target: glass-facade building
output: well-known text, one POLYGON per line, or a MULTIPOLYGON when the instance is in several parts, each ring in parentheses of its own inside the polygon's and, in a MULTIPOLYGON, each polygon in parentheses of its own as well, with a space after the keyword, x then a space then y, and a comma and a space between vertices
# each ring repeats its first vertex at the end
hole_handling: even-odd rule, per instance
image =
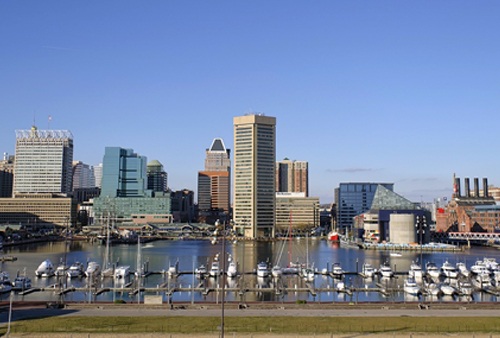
POLYGON ((336 223, 337 229, 343 232, 350 230, 353 225, 353 221, 354 217, 367 211, 370 209, 378 186, 380 185, 393 192, 394 183, 340 183, 338 188, 335 189, 336 217, 336 223))
POLYGON ((103 162, 103 169, 101 197, 151 197, 151 191, 146 191, 147 183, 147 176, 146 172, 147 164, 147 158, 134 153, 132 149, 126 149, 118 147, 106 147, 103 162))

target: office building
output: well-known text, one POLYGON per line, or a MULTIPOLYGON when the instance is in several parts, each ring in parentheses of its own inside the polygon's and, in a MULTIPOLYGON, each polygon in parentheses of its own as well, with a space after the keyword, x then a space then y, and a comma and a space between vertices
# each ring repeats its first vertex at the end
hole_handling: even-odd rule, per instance
POLYGON ((230 150, 226 148, 222 139, 218 138, 213 140, 210 148, 206 149, 205 170, 198 172, 198 206, 199 214, 198 221, 213 224, 218 220, 223 223, 229 222, 230 208, 230 199, 231 167, 230 150))
POLYGON ((111 216, 118 225, 123 226, 142 223, 142 219, 149 217, 153 218, 158 217, 162 219, 168 219, 171 212, 171 203, 169 193, 157 192, 153 195, 152 190, 147 190, 147 157, 136 154, 132 149, 126 149, 118 147, 106 147, 103 159, 103 173, 101 194, 99 198, 94 199, 93 214, 96 223, 104 224, 107 218, 111 216))
POLYGON ((153 191, 153 193, 158 192, 163 192, 161 193, 167 192, 168 188, 168 174, 164 170, 163 165, 157 160, 151 160, 147 165, 147 189, 153 191))
POLYGON ((234 118, 234 167, 233 218, 235 230, 249 238, 265 237, 273 237, 275 229, 275 190, 276 144, 276 118, 258 114, 249 114, 234 118))
POLYGON ((306 197, 309 196, 308 185, 308 162, 304 161, 293 161, 286 158, 282 161, 278 161, 276 164, 276 186, 277 192, 304 192, 306 197))
POLYGON ((94 173, 91 166, 80 161, 73 161, 72 167, 73 179, 73 190, 84 188, 92 188, 96 187, 94 173))
POLYGON ((134 153, 132 149, 126 149, 118 147, 106 147, 103 159, 103 175, 102 182, 101 197, 151 197, 151 191, 148 192, 146 188, 147 180, 146 168, 147 164, 147 158, 134 153))
POLYGON ((101 188, 102 184, 103 166, 102 162, 101 164, 100 162, 99 164, 92 167, 92 169, 95 181, 95 186, 99 188, 101 188))
POLYGON ((0 198, 6 198, 12 196, 13 182, 14 162, 14 156, 10 156, 6 153, 4 153, 3 160, 0 161, 0 198))
POLYGON ((392 192, 394 183, 372 183, 368 182, 364 183, 340 183, 338 188, 335 189, 336 219, 336 228, 343 233, 352 229, 354 217, 367 211, 371 208, 373 199, 378 186, 381 185, 392 192))
POLYGON ((29 130, 16 130, 16 148, 14 172, 13 195, 20 193, 60 193, 67 194, 72 191, 73 138, 70 132, 66 130, 39 130, 34 126, 29 130))
POLYGON ((276 192, 276 231, 282 234, 287 233, 290 229, 293 233, 298 231, 303 232, 314 229, 319 226, 320 216, 320 206, 318 197, 306 197, 304 192, 276 192))

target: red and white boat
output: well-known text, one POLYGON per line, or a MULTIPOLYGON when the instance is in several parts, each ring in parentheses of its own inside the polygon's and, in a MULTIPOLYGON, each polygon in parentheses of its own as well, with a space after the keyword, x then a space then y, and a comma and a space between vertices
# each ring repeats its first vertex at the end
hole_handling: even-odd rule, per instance
POLYGON ((337 231, 336 231, 333 230, 328 233, 327 238, 330 241, 339 242, 339 235, 337 231))

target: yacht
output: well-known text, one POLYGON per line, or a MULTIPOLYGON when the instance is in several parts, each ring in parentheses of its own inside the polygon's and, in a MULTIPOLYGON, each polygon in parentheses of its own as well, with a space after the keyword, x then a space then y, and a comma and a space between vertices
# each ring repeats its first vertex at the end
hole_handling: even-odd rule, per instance
POLYGON ((220 268, 219 261, 213 261, 211 265, 211 267, 209 271, 209 275, 212 277, 213 277, 217 276, 221 274, 220 268))
POLYGON ((130 276, 130 266, 119 266, 115 268, 114 278, 117 279, 124 279, 130 276))
POLYGON ((489 257, 485 257, 483 260, 483 262, 487 269, 491 272, 498 270, 499 265, 496 260, 495 258, 489 257))
POLYGON ((461 262, 457 262, 459 263, 456 263, 456 267, 459 274, 460 275, 465 278, 471 277, 470 276, 470 272, 467 267, 465 263, 461 262))
POLYGON ((269 271, 268 266, 266 262, 260 262, 257 266, 257 276, 260 277, 265 277, 269 276, 269 271))
POLYGON ((489 273, 482 273, 480 274, 476 274, 471 278, 471 282, 474 288, 481 290, 489 289, 492 285, 491 280, 489 273))
POLYGON ((418 295, 422 293, 421 288, 417 283, 414 277, 410 276, 404 280, 404 292, 411 295, 418 295))
POLYGON ((423 272, 421 267, 418 263, 414 262, 412 262, 410 266, 409 272, 409 276, 410 276, 416 279, 422 279, 423 275, 423 272))
POLYGON ((334 263, 332 270, 332 274, 334 278, 342 278, 345 272, 342 268, 339 263, 334 263))
POLYGON ((197 268, 195 270, 195 274, 200 278, 204 277, 207 273, 208 272, 206 266, 202 264, 197 268))
POLYGON ((473 291, 473 288, 471 283, 467 280, 459 280, 458 283, 458 291, 460 295, 467 296, 471 296, 473 291))
POLYGON ((445 261, 441 267, 441 273, 447 278, 457 278, 458 276, 458 272, 455 266, 454 266, 450 263, 447 261, 445 261))
POLYGON ((84 271, 83 264, 79 262, 74 262, 69 268, 66 273, 68 278, 77 278, 81 277, 84 273, 84 271))
POLYGON ((54 267, 52 263, 48 258, 41 263, 35 271, 36 278, 37 277, 50 277, 54 275, 55 271, 54 267))
POLYGON ((230 257, 230 260, 227 269, 227 276, 230 277, 236 277, 237 273, 237 265, 230 257))
POLYGON ((486 264, 482 261, 478 260, 472 265, 470 269, 472 273, 472 274, 479 275, 485 274, 489 274, 489 270, 487 269, 486 264))
POLYGON ((171 277, 175 277, 177 276, 179 272, 178 269, 179 261, 177 260, 175 264, 169 266, 168 271, 168 276, 171 277))
POLYGON ((84 272, 86 277, 96 277, 100 275, 101 271, 101 267, 99 263, 95 261, 90 261, 89 263, 88 261, 87 267, 84 272))
POLYGON ((427 262, 426 265, 426 273, 431 277, 434 279, 438 279, 441 274, 441 272, 440 270, 436 265, 435 263, 431 262, 427 262))
POLYGON ((392 269, 389 265, 384 263, 384 264, 381 265, 379 269, 379 272, 382 277, 390 278, 394 276, 393 270, 392 269))
POLYGON ((309 281, 313 281, 315 278, 315 273, 313 268, 309 267, 304 267, 301 271, 301 276, 302 276, 304 280, 309 281))
POLYGON ((55 276, 60 277, 65 276, 67 271, 68 267, 65 262, 60 262, 60 263, 56 268, 54 272, 55 276))
POLYGON ((373 266, 369 263, 364 263, 362 267, 362 271, 361 273, 363 277, 367 278, 371 278, 375 275, 376 271, 373 266))
POLYGON ((452 284, 448 282, 444 282, 440 284, 440 289, 443 294, 443 295, 452 296, 458 294, 458 290, 452 284))

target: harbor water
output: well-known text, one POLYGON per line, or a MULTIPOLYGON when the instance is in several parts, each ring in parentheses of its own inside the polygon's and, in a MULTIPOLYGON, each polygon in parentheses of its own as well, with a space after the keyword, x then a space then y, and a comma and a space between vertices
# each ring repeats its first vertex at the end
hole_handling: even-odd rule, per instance
MULTIPOLYGON (((298 301, 317 302, 391 302, 414 301, 445 302, 467 301, 474 302, 497 302, 500 297, 495 293, 476 291, 467 300, 459 296, 410 296, 403 291, 403 283, 412 262, 426 263, 433 262, 439 267, 446 261, 454 265, 460 261, 469 266, 486 257, 500 260, 500 251, 494 248, 476 247, 455 252, 437 252, 402 251, 393 256, 389 251, 345 248, 323 239, 294 239, 270 242, 225 240, 225 257, 230 257, 237 265, 239 274, 235 279, 224 276, 200 278, 192 272, 201 265, 208 268, 217 254, 220 260, 223 246, 221 241, 214 244, 208 240, 165 240, 133 245, 129 244, 111 245, 108 260, 116 265, 130 265, 131 275, 119 281, 112 278, 97 279, 92 284, 87 277, 76 278, 56 277, 43 278, 35 276, 35 270, 43 260, 48 259, 56 266, 62 261, 66 261, 68 266, 75 262, 99 261, 102 265, 105 259, 106 247, 103 243, 80 241, 41 243, 3 248, 3 255, 18 258, 13 261, 3 261, 1 270, 9 273, 11 281, 19 274, 31 277, 33 289, 41 290, 29 293, 15 292, 14 300, 58 302, 63 301, 86 302, 105 302, 121 300, 127 302, 143 302, 146 295, 162 296, 163 302, 220 302, 222 283, 225 290, 224 301, 257 302, 273 301, 294 302, 298 301), (269 268, 278 263, 282 267, 288 266, 290 262, 307 263, 316 271, 314 279, 309 282, 295 274, 283 275, 280 279, 256 277, 256 269, 259 262, 268 262, 269 268), (397 273, 393 279, 383 279, 378 276, 368 279, 359 274, 364 263, 369 263, 377 269, 385 262, 397 273), (119 290, 127 286, 138 288, 133 272, 137 270, 138 261, 147 267, 149 274, 139 280, 140 285, 148 290, 141 292, 130 292, 130 288, 119 290), (323 270, 331 271, 334 264, 340 265, 346 273, 340 278, 322 274, 323 270), (178 263, 178 276, 169 277, 167 270, 178 263), (383 288, 392 292, 379 292, 383 288), (165 292, 164 287, 175 292, 165 292), (107 287, 116 291, 106 291, 107 287), (163 288, 157 291, 153 288, 163 288)), ((5 293, 0 296, 5 300, 10 296, 5 293)))

